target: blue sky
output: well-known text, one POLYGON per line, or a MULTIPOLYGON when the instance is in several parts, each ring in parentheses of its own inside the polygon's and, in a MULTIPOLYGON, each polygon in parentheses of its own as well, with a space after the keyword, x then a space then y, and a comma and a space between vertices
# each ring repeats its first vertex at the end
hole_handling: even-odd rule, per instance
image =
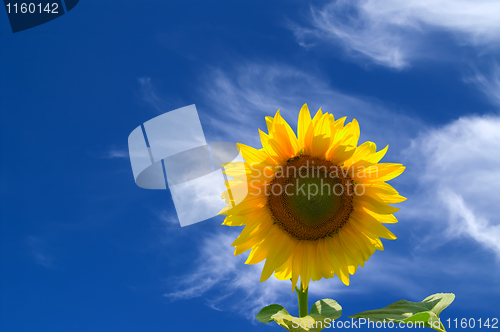
POLYGON ((134 128, 159 114, 191 104, 197 106, 207 141, 240 142, 259 147, 257 128, 265 129, 265 117, 279 110, 294 128, 302 104, 360 121, 361 141, 372 140, 381 148, 389 144, 385 162, 403 162, 408 170, 392 183, 408 200, 400 205, 399 223, 389 227, 399 238, 394 241, 384 240, 385 252, 377 252, 345 287, 338 279, 323 280, 311 286, 310 303, 327 296, 336 299, 344 308, 344 316, 384 306, 402 298, 417 301, 437 292, 454 292, 458 298, 443 314, 443 318, 499 318, 500 236, 498 205, 500 198, 500 3, 493 0, 386 1, 360 0, 348 2, 230 1, 83 1, 61 18, 13 35, 5 13, 0 15, 1 226, 0 323, 3 331, 235 331, 280 331, 280 327, 257 323, 252 317, 264 304, 282 303, 295 315, 298 311, 289 283, 272 280, 259 284, 261 266, 243 265, 245 257, 233 256, 230 244, 239 231, 222 225, 220 216, 186 228, 179 226, 169 191, 145 190, 135 186, 128 156, 127 137, 134 128))

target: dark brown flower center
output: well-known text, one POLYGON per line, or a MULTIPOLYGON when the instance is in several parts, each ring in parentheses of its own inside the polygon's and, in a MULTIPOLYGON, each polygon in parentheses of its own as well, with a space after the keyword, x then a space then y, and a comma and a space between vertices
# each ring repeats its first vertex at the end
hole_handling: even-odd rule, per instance
POLYGON ((335 234, 346 223, 353 208, 353 184, 348 172, 341 167, 322 159, 303 155, 289 160, 285 166, 275 173, 274 179, 267 185, 266 192, 268 198, 267 203, 276 223, 292 236, 300 240, 317 240, 335 234))

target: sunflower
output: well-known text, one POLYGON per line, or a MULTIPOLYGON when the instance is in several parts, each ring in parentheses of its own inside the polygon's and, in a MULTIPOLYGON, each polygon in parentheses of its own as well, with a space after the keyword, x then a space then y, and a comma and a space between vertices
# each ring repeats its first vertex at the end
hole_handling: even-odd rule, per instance
POLYGON ((312 119, 306 103, 300 110, 296 135, 278 111, 274 117, 266 117, 268 134, 259 130, 263 149, 258 149, 237 143, 240 153, 246 162, 232 162, 224 165, 224 172, 230 179, 226 181, 227 190, 221 195, 228 205, 218 214, 227 215, 222 225, 235 226, 245 226, 238 238, 234 241, 235 255, 251 250, 246 264, 255 264, 265 260, 260 282, 267 280, 273 274, 279 280, 291 279, 294 289, 300 277, 301 288, 306 290, 311 279, 331 278, 337 275, 344 284, 349 285, 349 276, 367 261, 376 250, 384 250, 380 238, 393 239, 397 237, 381 224, 398 222, 393 215, 399 209, 387 204, 397 203, 405 200, 393 187, 385 182, 400 175, 406 169, 401 164, 379 163, 388 147, 377 152, 374 142, 366 142, 358 146, 360 131, 357 120, 345 124, 346 117, 336 120, 333 115, 319 110, 312 119))

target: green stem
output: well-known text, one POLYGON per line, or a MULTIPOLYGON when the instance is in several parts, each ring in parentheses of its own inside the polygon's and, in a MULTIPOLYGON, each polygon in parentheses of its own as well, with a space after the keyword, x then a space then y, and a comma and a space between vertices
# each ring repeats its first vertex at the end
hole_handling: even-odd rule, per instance
POLYGON ((299 310, 299 317, 301 318, 306 316, 309 314, 308 309, 308 289, 304 290, 302 285, 301 283, 300 288, 300 290, 297 286, 295 289, 297 293, 299 310))

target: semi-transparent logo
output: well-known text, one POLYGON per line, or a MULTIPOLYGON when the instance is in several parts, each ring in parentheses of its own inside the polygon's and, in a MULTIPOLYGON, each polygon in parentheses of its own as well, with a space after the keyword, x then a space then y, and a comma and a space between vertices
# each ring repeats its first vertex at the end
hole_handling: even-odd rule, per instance
MULTIPOLYGON (((168 112, 154 118, 135 128, 129 136, 128 141, 130 158, 135 182, 139 187, 147 189, 164 189, 169 188, 181 226, 187 226, 216 216, 227 204, 221 197, 222 192, 232 188, 227 188, 224 182, 227 178, 222 172, 222 164, 238 160, 243 161, 238 151, 235 143, 221 142, 211 142, 207 144, 195 105, 191 105, 168 112)), ((240 190, 237 197, 233 197, 233 204, 237 204, 248 194, 240 190)))

